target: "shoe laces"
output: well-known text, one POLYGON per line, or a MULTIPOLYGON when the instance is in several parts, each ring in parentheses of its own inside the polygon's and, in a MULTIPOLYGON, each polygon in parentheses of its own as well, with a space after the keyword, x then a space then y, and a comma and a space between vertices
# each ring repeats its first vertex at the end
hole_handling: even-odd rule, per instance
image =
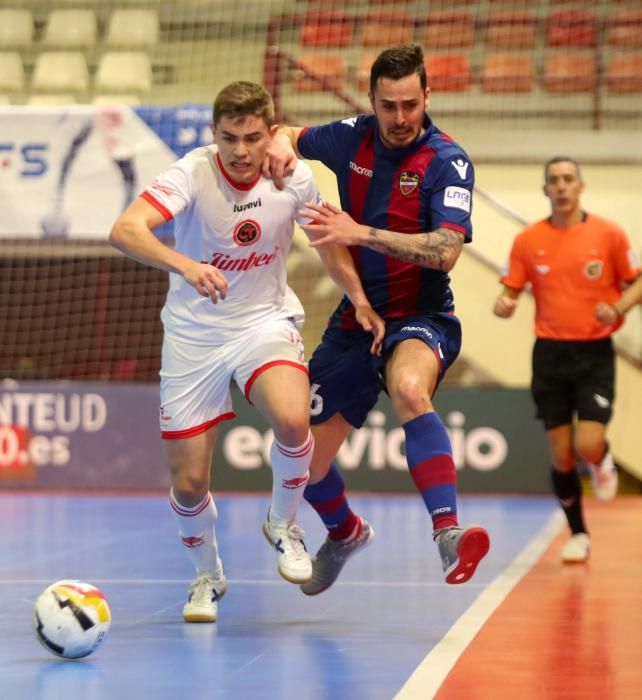
POLYGON ((438 529, 434 531, 432 535, 433 541, 438 543, 443 542, 454 539, 457 534, 460 530, 460 528, 456 526, 448 526, 450 527, 438 529))
POLYGON ((301 527, 295 523, 293 523, 287 527, 287 538, 296 558, 303 558, 307 555, 304 540, 305 533, 301 527))
POLYGON ((188 588, 188 592, 190 597, 190 601, 194 603, 206 603, 217 602, 222 596, 216 586, 222 582, 210 575, 200 575, 188 588))

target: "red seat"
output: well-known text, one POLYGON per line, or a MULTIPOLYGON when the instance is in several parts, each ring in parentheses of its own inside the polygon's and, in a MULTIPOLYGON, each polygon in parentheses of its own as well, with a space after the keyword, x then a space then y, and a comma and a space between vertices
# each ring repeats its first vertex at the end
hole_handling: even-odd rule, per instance
POLYGON ((390 46, 399 44, 412 43, 414 36, 414 24, 408 15, 402 12, 380 12, 367 14, 361 32, 361 45, 366 46, 390 46))
POLYGON ((613 56, 607 65, 605 79, 608 90, 612 93, 637 93, 642 92, 642 54, 638 53, 625 53, 613 56))
MULTIPOLYGON (((549 0, 550 4, 572 4, 576 7, 581 6, 585 6, 587 7, 596 5, 600 0, 549 0)), ((631 0, 624 0, 629 1, 631 0)))
POLYGON ((365 91, 369 89, 370 73, 371 67, 378 54, 377 52, 367 51, 361 57, 355 73, 357 88, 361 91, 365 91))
POLYGON ((484 92, 530 92, 533 88, 535 71, 530 56, 517 53, 500 53, 487 56, 482 69, 481 80, 481 87, 484 92))
POLYGON ((496 12, 489 16, 485 34, 485 45, 501 48, 531 48, 535 46, 537 25, 535 16, 529 12, 496 12))
POLYGON ((428 52, 436 48, 448 48, 473 46, 475 39, 475 27, 473 19, 470 14, 462 12, 455 13, 451 12, 438 12, 428 16, 426 25, 422 33, 421 43, 424 47, 424 51, 428 52))
POLYGON ((311 11, 306 15, 300 34, 300 43, 306 47, 346 47, 352 45, 354 34, 354 19, 351 15, 341 12, 311 11))
POLYGON ((343 58, 339 55, 320 52, 312 52, 298 58, 300 69, 294 72, 294 87, 301 92, 321 92, 330 89, 344 90, 347 73, 347 68, 343 58), (312 76, 323 79, 326 83, 322 84, 312 76))
POLYGON ((595 17, 591 12, 570 10, 554 12, 548 17, 546 40, 547 46, 584 47, 591 47, 596 44, 597 34, 597 26, 595 17))
POLYGON ((594 91, 597 86, 597 75, 595 59, 592 55, 572 54, 557 54, 549 56, 545 62, 542 83, 546 90, 553 93, 573 93, 594 91))
POLYGON ((612 46, 623 47, 642 47, 642 11, 638 10, 628 9, 615 11, 607 21, 606 39, 608 44, 612 46))
POLYGON ((425 65, 428 78, 428 85, 434 90, 440 92, 460 92, 470 90, 472 79, 470 65, 467 57, 462 54, 438 54, 425 57, 425 65))

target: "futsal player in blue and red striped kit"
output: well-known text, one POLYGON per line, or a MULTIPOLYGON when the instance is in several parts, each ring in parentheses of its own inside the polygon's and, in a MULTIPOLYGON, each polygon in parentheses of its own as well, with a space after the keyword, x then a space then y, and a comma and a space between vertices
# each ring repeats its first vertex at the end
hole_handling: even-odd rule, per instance
POLYGON ((329 204, 307 207, 315 223, 303 227, 319 246, 332 241, 348 245, 369 301, 387 324, 381 355, 371 354, 372 337, 355 320, 355 309, 346 297, 342 299, 309 363, 312 391, 312 421, 316 447, 305 497, 328 527, 328 537, 313 560, 313 579, 300 587, 308 595, 318 594, 333 584, 348 558, 372 540, 373 528, 349 508, 342 476, 333 459, 351 429, 361 427, 383 388, 387 391, 405 432, 408 467, 432 520, 434 542, 438 544, 447 583, 467 582, 490 547, 487 531, 480 526, 460 527, 457 516, 456 473, 449 436, 432 403, 432 396, 446 371, 460 353, 461 325, 455 314, 448 273, 456 262, 464 243, 471 240, 471 213, 474 167, 463 149, 433 124, 426 112, 430 92, 421 47, 408 44, 384 50, 372 65, 369 96, 373 113, 309 128, 283 127, 273 143, 266 162, 277 184, 297 156, 321 161, 336 174, 342 210, 329 204))

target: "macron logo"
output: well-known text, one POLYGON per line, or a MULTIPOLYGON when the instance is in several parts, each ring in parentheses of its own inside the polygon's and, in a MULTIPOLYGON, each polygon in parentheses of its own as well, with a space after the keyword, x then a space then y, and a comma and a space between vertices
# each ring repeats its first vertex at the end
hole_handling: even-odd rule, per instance
POLYGON ((358 174, 369 178, 373 178, 373 170, 358 165, 352 161, 350 161, 349 166, 351 170, 358 174))
POLYGON ((455 161, 451 161, 451 163, 456 170, 462 180, 466 179, 467 168, 468 170, 469 163, 464 161, 460 158, 455 161))

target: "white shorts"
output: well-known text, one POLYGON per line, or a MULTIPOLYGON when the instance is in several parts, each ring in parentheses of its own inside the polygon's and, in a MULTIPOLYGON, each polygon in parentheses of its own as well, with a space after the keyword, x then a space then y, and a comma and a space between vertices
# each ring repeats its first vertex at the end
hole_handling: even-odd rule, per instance
POLYGON ((300 333, 292 322, 285 319, 276 319, 262 323, 260 327, 244 330, 232 341, 219 346, 211 347, 190 344, 165 337, 162 350, 160 397, 160 425, 162 439, 178 439, 200 434, 218 423, 235 417, 230 388, 233 379, 249 401, 249 392, 255 380, 262 372, 276 364, 292 365, 306 372, 303 343, 300 333))

